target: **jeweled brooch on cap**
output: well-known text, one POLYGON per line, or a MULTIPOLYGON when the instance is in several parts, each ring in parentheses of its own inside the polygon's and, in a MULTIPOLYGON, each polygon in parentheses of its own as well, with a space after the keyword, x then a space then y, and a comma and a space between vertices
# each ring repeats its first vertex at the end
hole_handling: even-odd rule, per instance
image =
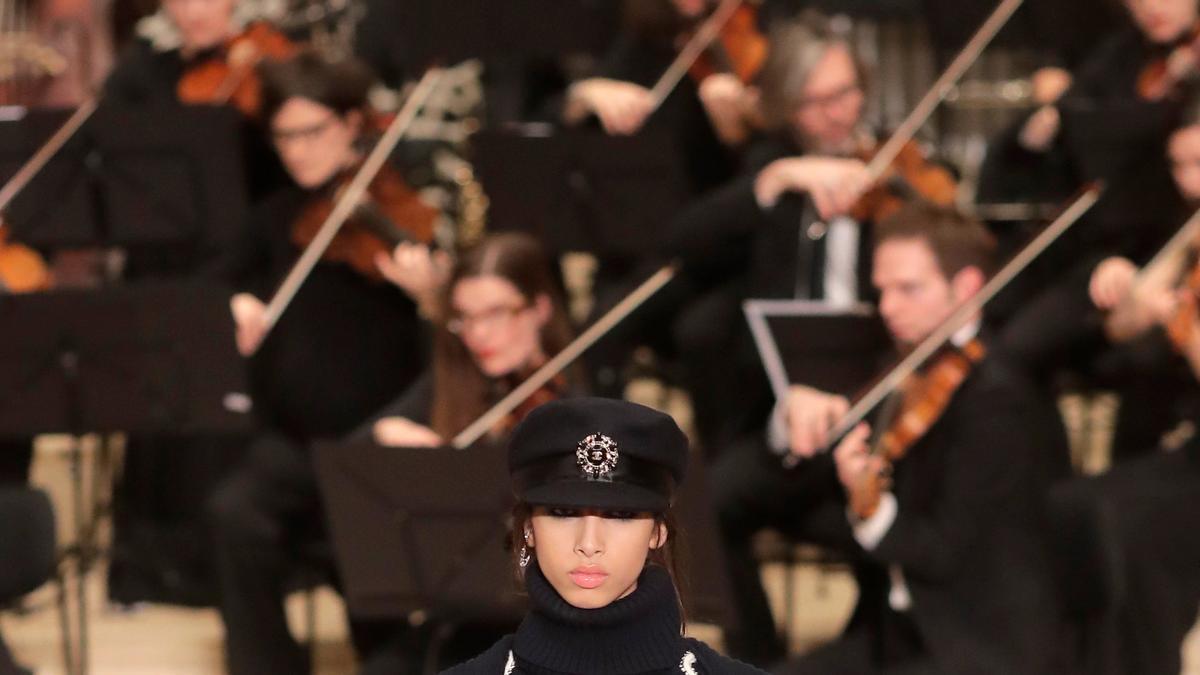
POLYGON ((603 434, 596 433, 588 436, 578 443, 576 453, 577 464, 590 480, 608 480, 615 469, 619 459, 618 447, 615 440, 603 434))

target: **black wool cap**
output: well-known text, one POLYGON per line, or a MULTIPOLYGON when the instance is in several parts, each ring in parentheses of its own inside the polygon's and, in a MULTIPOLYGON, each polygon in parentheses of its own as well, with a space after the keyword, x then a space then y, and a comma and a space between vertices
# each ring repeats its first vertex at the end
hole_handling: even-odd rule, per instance
POLYGON ((509 443, 509 466, 514 492, 519 499, 534 505, 663 512, 668 508, 676 487, 683 481, 688 457, 688 439, 670 416, 644 406, 620 400, 597 398, 569 398, 549 402, 533 410, 514 430, 509 443))

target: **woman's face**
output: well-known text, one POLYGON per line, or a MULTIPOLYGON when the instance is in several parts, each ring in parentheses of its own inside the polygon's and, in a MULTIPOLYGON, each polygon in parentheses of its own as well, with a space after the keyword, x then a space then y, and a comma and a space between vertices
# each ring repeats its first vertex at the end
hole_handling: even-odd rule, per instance
POLYGON ((603 607, 633 592, 650 551, 665 544, 667 535, 665 526, 657 523, 651 514, 554 507, 535 507, 526 536, 527 543, 534 551, 536 560, 542 573, 562 598, 572 606, 583 609, 594 609, 603 607))
POLYGON ((512 282, 495 274, 462 278, 455 283, 451 297, 451 317, 447 327, 457 334, 482 372, 489 377, 500 377, 536 366, 542 359, 541 336, 542 328, 549 320, 553 310, 548 296, 539 296, 532 302, 522 294, 512 282))
POLYGON ((162 6, 171 20, 180 31, 184 52, 194 52, 217 46, 231 35, 233 31, 232 15, 236 0, 162 0, 162 6))
POLYGON ((1181 195, 1188 203, 1200 202, 1200 124, 1187 126, 1176 131, 1171 136, 1168 143, 1168 156, 1174 181, 1181 195))
POLYGON ((1125 0, 1125 4, 1134 21, 1146 37, 1157 44, 1168 44, 1178 39, 1197 22, 1197 0, 1125 0))
POLYGON ((317 102, 305 98, 293 97, 285 102, 271 120, 271 136, 276 149, 286 169, 299 186, 310 189, 318 187, 334 177, 336 173, 350 165, 356 157, 354 143, 358 135, 361 117, 355 112, 341 117, 336 111, 317 102))

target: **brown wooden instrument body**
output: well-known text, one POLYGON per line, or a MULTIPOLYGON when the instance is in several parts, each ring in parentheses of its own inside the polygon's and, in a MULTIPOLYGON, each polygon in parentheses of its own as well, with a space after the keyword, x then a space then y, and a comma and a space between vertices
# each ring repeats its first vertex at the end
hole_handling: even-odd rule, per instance
MULTIPOLYGON (((368 199, 356 209, 356 215, 343 225, 323 255, 321 259, 348 264, 361 274, 373 280, 384 280, 375 263, 378 254, 390 255, 396 245, 405 240, 427 243, 432 240, 434 224, 438 215, 437 209, 424 203, 393 166, 385 165, 371 182, 367 191, 368 199)), ((292 226, 291 240, 301 249, 307 248, 332 211, 339 196, 352 177, 352 173, 346 173, 337 179, 328 191, 330 196, 314 200, 306 206, 292 226)))
POLYGON ((758 8, 750 4, 742 4, 722 28, 716 41, 698 57, 689 70, 689 74, 697 83, 714 74, 727 72, 736 75, 745 85, 753 82, 766 60, 769 45, 767 37, 758 29, 758 8))
POLYGON ((1200 65, 1200 22, 1197 22, 1178 46, 1166 55, 1151 61, 1142 68, 1136 83, 1137 95, 1146 101, 1159 101, 1176 94, 1179 86, 1184 80, 1196 74, 1197 65, 1200 65), (1170 63, 1171 56, 1181 49, 1188 49, 1192 51, 1192 63, 1186 72, 1173 72, 1170 63))
POLYGON ((177 84, 177 96, 181 102, 191 104, 231 104, 249 118, 258 118, 261 105, 261 84, 254 67, 264 59, 287 59, 299 49, 291 40, 265 23, 253 23, 242 33, 228 40, 214 56, 191 65, 177 84))
MULTIPOLYGON (((929 161, 914 140, 903 145, 887 173, 855 203, 850 214, 855 220, 862 222, 878 222, 897 212, 909 197, 918 196, 930 202, 943 206, 952 206, 955 201, 957 185, 950 173, 943 167, 929 161), (893 181, 900 181, 913 195, 898 194, 893 188, 893 181)), ((868 163, 874 155, 879 146, 870 146, 860 149, 859 158, 868 163)))
POLYGON ((1196 337, 1197 324, 1200 320, 1200 260, 1196 260, 1181 284, 1181 296, 1174 311, 1166 323, 1166 333, 1174 347, 1180 352, 1184 352, 1196 337))
POLYGON ((8 241, 8 232, 6 226, 0 225, 0 282, 7 293, 24 293, 46 290, 51 287, 51 275, 45 262, 39 254, 25 246, 8 241))
POLYGON ((978 340, 973 340, 959 349, 946 349, 922 371, 907 378, 899 393, 901 398, 897 409, 890 420, 883 420, 884 430, 877 438, 873 451, 885 460, 884 465, 888 469, 880 473, 867 473, 863 478, 863 483, 850 493, 850 507, 860 518, 868 518, 877 511, 883 492, 890 487, 890 466, 903 458, 912 446, 923 437, 944 413, 953 396, 973 369, 987 355, 986 347, 978 340))

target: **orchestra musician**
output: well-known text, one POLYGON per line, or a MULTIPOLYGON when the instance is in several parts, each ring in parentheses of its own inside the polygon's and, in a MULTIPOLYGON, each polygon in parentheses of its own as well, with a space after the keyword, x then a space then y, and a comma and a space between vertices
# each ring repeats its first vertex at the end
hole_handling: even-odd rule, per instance
MULTIPOLYGON (((831 546, 849 558, 861 590, 856 611, 843 636, 804 659, 775 671, 791 673, 1044 673, 1056 643, 1057 611, 1042 527, 1044 492, 1069 466, 1058 413, 1018 371, 991 355, 978 317, 954 335, 942 352, 898 389, 904 393, 894 419, 903 421, 923 407, 921 426, 894 460, 867 451, 868 427, 864 424, 839 440, 827 436, 849 407, 847 399, 798 384, 777 410, 778 429, 771 441, 802 460, 786 471, 758 439, 724 453, 712 472, 723 479, 713 487, 741 619, 740 628, 729 642, 734 654, 758 661, 782 655, 749 545, 753 534, 766 527, 831 546), (941 405, 930 408, 922 399, 936 391, 924 375, 938 370, 942 359, 959 359, 964 366, 950 389, 939 392, 941 405), (860 509, 864 478, 886 470, 891 477, 868 509, 860 509), (819 453, 820 448, 836 442, 833 453, 819 453)), ((874 236, 872 281, 878 292, 880 315, 901 351, 920 342, 960 304, 981 289, 992 261, 992 239, 980 223, 940 207, 913 202, 877 225, 874 236)), ((897 432, 890 421, 878 421, 882 430, 897 432)))
POLYGON ((676 58, 678 51, 689 35, 689 28, 703 20, 716 3, 705 0, 633 0, 622 4, 626 27, 598 68, 598 75, 574 82, 567 90, 559 112, 561 123, 575 127, 594 117, 607 134, 633 135, 649 124, 659 133, 668 133, 675 141, 696 193, 714 186, 727 178, 731 169, 731 158, 724 145, 738 146, 744 139, 744 133, 727 131, 741 126, 739 111, 750 110, 752 96, 738 78, 725 72, 714 72, 697 81, 694 77, 683 78, 657 107, 651 89, 676 58))
POLYGON ((210 61, 225 59, 224 46, 249 28, 237 12, 239 0, 161 0, 161 7, 178 34, 171 39, 161 38, 158 44, 147 38, 139 38, 131 42, 120 55, 104 86, 104 96, 116 102, 133 105, 160 105, 179 102, 179 84, 191 68, 210 61))
MULTIPOLYGON (((1134 450, 1116 447, 1113 454, 1135 457, 1114 466, 1098 477, 1077 479, 1057 489, 1057 497, 1071 503, 1097 504, 1098 510, 1109 515, 1106 545, 1116 551, 1115 587, 1101 617, 1083 625, 1084 657, 1095 673, 1172 673, 1181 671, 1181 642, 1196 623, 1200 592, 1200 547, 1189 535, 1200 523, 1200 436, 1196 433, 1200 419, 1200 321, 1197 316, 1197 242, 1192 244, 1169 255, 1158 270, 1147 276, 1138 275, 1138 268, 1126 259, 1109 259, 1093 276, 1093 296, 1098 306, 1108 311, 1105 330, 1112 340, 1125 344, 1137 341, 1162 347, 1138 364, 1154 373, 1146 390, 1122 391, 1122 406, 1135 405, 1136 414, 1168 417, 1170 422, 1153 426, 1160 436, 1117 436, 1116 442, 1146 441, 1148 446, 1134 450), (1138 396, 1151 399, 1139 405, 1138 396), (1174 381, 1186 378, 1181 386, 1174 381)), ((1190 161, 1180 161, 1189 137, 1176 134, 1171 150, 1178 187, 1189 196, 1196 186, 1194 154, 1189 152, 1190 161)))
MULTIPOLYGON (((548 257, 540 243, 528 235, 515 233, 492 234, 461 254, 445 284, 439 287, 437 330, 431 367, 409 390, 374 416, 355 433, 356 439, 373 438, 377 444, 392 447, 434 447, 447 445, 453 437, 568 344, 572 332, 548 257)), ((387 643, 363 657, 362 674, 373 675, 402 672, 407 665, 424 658, 421 642, 429 632, 396 625, 387 643)), ((585 386, 577 369, 569 369, 538 390, 493 428, 486 440, 501 444, 518 421, 537 405, 553 399, 576 394, 585 386)), ((423 277, 425 264, 419 253, 402 263, 398 254, 395 280, 423 277)), ((483 635, 489 641, 497 636, 492 626, 472 626, 469 616, 457 632, 462 641, 473 644, 483 635)), ((442 660, 461 649, 457 641, 443 649, 442 660)))
MULTIPOLYGON (((1161 332, 1151 330, 1156 317, 1137 310, 1153 303, 1126 303, 1125 299, 1140 267, 1148 262, 1153 251, 1140 250, 1108 257, 1094 267, 1088 283, 1088 300, 1095 308, 1107 313, 1104 330, 1109 345, 1101 359, 1103 383, 1121 394, 1112 443, 1114 461, 1120 461, 1157 446, 1162 436, 1181 419, 1191 418, 1192 413, 1185 408, 1195 402, 1182 394, 1193 388, 1192 378, 1161 332)), ((1187 105, 1181 124, 1168 138, 1165 154, 1170 165, 1176 197, 1167 225, 1177 227, 1200 206, 1200 103, 1194 100, 1187 105)))
MULTIPOLYGON (((305 50, 287 61, 260 64, 264 115, 273 142, 292 181, 256 206, 243 230, 243 240, 210 270, 241 291, 230 300, 240 352, 247 356, 254 410, 263 430, 212 497, 219 505, 218 534, 229 539, 229 522, 282 546, 274 527, 254 518, 261 504, 290 504, 296 491, 312 479, 306 447, 314 439, 342 437, 413 382, 424 366, 425 342, 414 299, 386 280, 376 263, 391 254, 395 242, 370 230, 371 218, 354 218, 343 227, 270 334, 266 334, 264 302, 310 242, 348 175, 361 164, 365 144, 372 141, 366 95, 373 79, 365 67, 353 60, 333 61, 305 50)), ((229 629, 229 663, 232 673, 300 672, 299 655, 285 648, 292 643, 272 643, 274 624, 238 609, 246 602, 238 593, 252 577, 253 568, 230 574, 227 558, 239 555, 241 539, 219 548, 217 568, 224 618, 229 629)), ((405 186, 398 169, 387 164, 379 174, 361 207, 410 242, 429 242, 436 211, 405 186)), ((270 597, 272 582, 253 589, 270 597)), ((299 521, 318 527, 321 520, 299 521)), ((282 584, 282 574, 267 578, 282 584)))

